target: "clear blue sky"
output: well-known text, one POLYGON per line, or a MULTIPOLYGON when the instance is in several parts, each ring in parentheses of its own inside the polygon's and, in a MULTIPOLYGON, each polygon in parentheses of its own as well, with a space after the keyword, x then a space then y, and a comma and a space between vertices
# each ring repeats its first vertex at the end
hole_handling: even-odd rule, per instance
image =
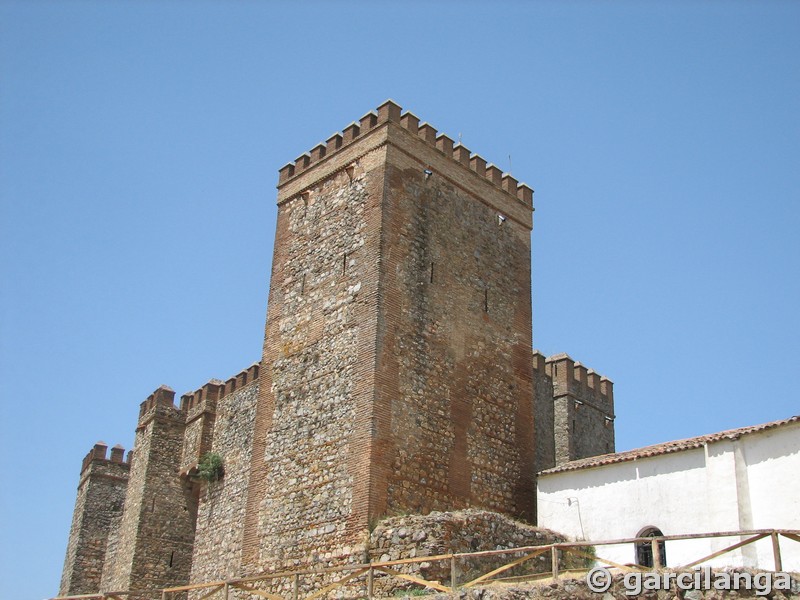
POLYGON ((615 381, 618 450, 796 415, 800 342, 800 2, 518 2, 498 3, 14 2, 0 0, 0 220, 2 412, 0 418, 0 595, 5 599, 37 600, 57 592, 81 459, 96 440, 131 447, 139 402, 162 383, 182 394, 214 377, 226 379, 260 357, 273 241, 277 169, 389 97, 505 170, 536 188, 533 242, 534 345, 547 354, 565 351, 615 381))

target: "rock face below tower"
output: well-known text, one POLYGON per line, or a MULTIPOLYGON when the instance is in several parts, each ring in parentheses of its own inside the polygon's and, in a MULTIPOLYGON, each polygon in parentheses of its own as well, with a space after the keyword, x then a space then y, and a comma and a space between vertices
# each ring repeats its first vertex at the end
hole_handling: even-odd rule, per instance
MULTIPOLYGON (((433 512, 426 515, 412 515, 387 518, 370 535, 369 562, 383 562, 455 554, 502 550, 514 548, 542 546, 566 541, 565 537, 547 529, 532 526, 497 513, 475 509, 451 512, 433 512)), ((393 567, 401 572, 451 586, 453 574, 460 585, 523 556, 525 552, 456 559, 454 565, 448 558, 406 564, 393 567)), ((548 551, 532 558, 519 566, 504 572, 505 577, 534 573, 546 573, 552 569, 551 553, 548 551)), ((409 590, 415 587, 400 578, 386 577, 375 581, 376 595, 390 597, 400 595, 402 590, 409 590)), ((560 567, 572 566, 561 558, 560 567)))

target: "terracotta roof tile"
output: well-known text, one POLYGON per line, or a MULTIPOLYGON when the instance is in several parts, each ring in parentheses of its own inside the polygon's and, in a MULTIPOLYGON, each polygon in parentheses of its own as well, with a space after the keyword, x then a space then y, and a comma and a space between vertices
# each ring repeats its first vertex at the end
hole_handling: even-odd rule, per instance
POLYGON ((735 440, 744 435, 776 428, 800 421, 800 414, 786 419, 757 425, 744 427, 696 437, 672 441, 631 450, 623 452, 601 455, 573 461, 542 471, 541 475, 545 475, 596 467, 660 455, 675 452, 702 447, 707 444, 723 440, 735 440))

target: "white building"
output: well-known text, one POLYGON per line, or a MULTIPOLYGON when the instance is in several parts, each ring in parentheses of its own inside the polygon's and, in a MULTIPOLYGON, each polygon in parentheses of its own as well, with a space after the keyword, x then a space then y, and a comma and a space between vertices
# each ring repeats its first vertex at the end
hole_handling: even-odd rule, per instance
MULTIPOLYGON (((566 534, 577 540, 614 540, 653 534, 674 535, 766 529, 800 529, 800 415, 789 419, 570 462, 542 472, 538 480, 538 525, 566 534)), ((738 542, 738 537, 699 540, 667 541, 664 547, 668 567, 682 566, 738 542)), ((705 563, 714 566, 743 566, 774 569, 772 541, 769 537, 705 563)), ((597 555, 622 564, 646 562, 651 559, 638 554, 635 544, 596 547, 597 555)), ((800 571, 800 542, 780 536, 780 547, 784 570, 800 571)))

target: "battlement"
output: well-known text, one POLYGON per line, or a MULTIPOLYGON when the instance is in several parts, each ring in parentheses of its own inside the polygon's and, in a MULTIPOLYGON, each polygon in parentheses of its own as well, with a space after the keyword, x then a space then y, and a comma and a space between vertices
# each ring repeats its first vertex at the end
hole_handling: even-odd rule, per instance
POLYGON ((420 123, 419 118, 410 112, 402 113, 402 108, 391 100, 387 100, 378 107, 377 111, 370 111, 357 122, 353 122, 343 129, 342 133, 336 133, 324 143, 320 143, 309 152, 305 153, 279 169, 278 188, 319 163, 323 162, 355 141, 364 137, 371 131, 391 122, 427 143, 466 169, 470 170, 500 190, 511 196, 532 210, 534 190, 525 183, 520 183, 508 173, 504 173, 496 166, 488 163, 480 155, 471 153, 469 149, 460 144, 454 144, 453 140, 443 133, 438 133, 436 129, 426 122, 420 123))
POLYGON ((216 408, 217 401, 224 395, 225 385, 221 380, 215 379, 211 379, 199 389, 193 392, 182 395, 180 401, 180 410, 187 415, 187 419, 191 418, 195 413, 207 410, 213 412, 216 408))
POLYGON ((197 466, 198 462, 205 453, 211 450, 213 441, 217 415, 220 401, 232 392, 257 380, 260 366, 256 363, 229 379, 227 383, 217 379, 212 379, 196 391, 182 395, 180 402, 180 413, 185 419, 185 426, 180 457, 180 472, 183 477, 188 476, 197 466))
POLYGON ((140 404, 139 418, 140 422, 148 415, 158 407, 164 407, 175 408, 174 403, 174 399, 175 393, 173 389, 163 384, 153 392, 145 401, 140 404))
POLYGON ((533 368, 536 373, 546 376, 552 381, 556 395, 572 393, 580 397, 596 397, 605 401, 609 406, 613 407, 613 381, 578 362, 573 360, 568 354, 563 353, 547 357, 537 350, 533 351, 533 368))
POLYGON ((110 463, 130 465, 132 455, 132 451, 128 452, 127 459, 125 456, 125 448, 118 444, 111 448, 110 457, 106 457, 108 446, 102 441, 98 441, 94 445, 83 459, 81 469, 81 475, 85 472, 94 461, 100 461, 106 463, 110 463))
POLYGON ((183 394, 180 399, 180 410, 190 419, 200 409, 214 411, 219 400, 236 390, 257 379, 259 374, 259 363, 257 362, 230 378, 225 382, 213 378, 196 391, 183 394))
POLYGON ((228 379, 225 383, 225 389, 223 395, 223 397, 242 387, 258 379, 259 375, 259 363, 257 362, 246 369, 240 372, 235 376, 228 379))
POLYGON ((608 378, 597 373, 563 353, 547 357, 534 349, 533 356, 533 369, 536 382, 537 423, 537 471, 570 461, 615 451, 613 382, 608 378))

